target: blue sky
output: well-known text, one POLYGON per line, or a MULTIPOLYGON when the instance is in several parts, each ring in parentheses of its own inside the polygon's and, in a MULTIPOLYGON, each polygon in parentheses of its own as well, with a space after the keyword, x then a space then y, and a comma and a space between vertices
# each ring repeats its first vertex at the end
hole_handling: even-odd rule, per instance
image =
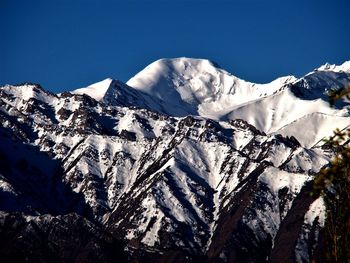
POLYGON ((79 88, 109 77, 126 81, 151 62, 160 58, 181 56, 207 58, 216 62, 223 68, 240 78, 259 83, 268 82, 280 76, 293 74, 299 77, 326 62, 339 64, 350 59, 350 1, 342 0, 249 0, 231 1, 217 0, 211 1, 197 0, 181 1, 159 0, 122 1, 102 0, 21 0, 0 0, 0 85, 27 82, 40 83, 45 88, 54 92, 79 88))

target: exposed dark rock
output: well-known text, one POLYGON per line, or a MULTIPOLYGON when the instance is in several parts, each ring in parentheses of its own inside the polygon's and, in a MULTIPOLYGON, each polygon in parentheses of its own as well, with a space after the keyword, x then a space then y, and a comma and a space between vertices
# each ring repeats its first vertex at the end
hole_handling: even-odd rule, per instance
POLYGON ((120 133, 120 137, 124 139, 132 141, 136 141, 136 134, 133 132, 128 131, 126 130, 122 130, 120 133))
MULTIPOLYGON (((133 100, 138 99, 139 93, 116 82, 114 90, 118 106, 109 106, 84 95, 65 93, 56 96, 46 92, 40 87, 27 87, 46 97, 42 100, 35 96, 25 101, 0 89, 0 253, 1 262, 27 261, 32 262, 250 262, 275 262, 283 260, 295 260, 296 243, 307 232, 303 241, 309 258, 316 258, 318 237, 322 235, 318 221, 308 227, 302 222, 313 200, 305 187, 300 190, 292 188, 292 184, 280 185, 274 181, 279 172, 287 176, 291 182, 297 171, 307 176, 312 172, 288 168, 296 153, 303 150, 300 144, 294 137, 268 136, 243 120, 233 120, 225 124, 212 120, 191 116, 176 118, 138 107, 133 107, 133 100), (283 157, 277 164, 275 153, 283 150, 283 157), (130 95, 120 93, 121 88, 130 95)), ((313 149, 305 149, 311 154, 317 157, 313 149)))

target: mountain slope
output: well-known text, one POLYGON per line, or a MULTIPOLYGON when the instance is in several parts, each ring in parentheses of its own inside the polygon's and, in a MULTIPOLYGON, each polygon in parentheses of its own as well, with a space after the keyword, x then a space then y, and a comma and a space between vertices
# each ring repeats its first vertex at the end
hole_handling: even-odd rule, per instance
MULTIPOLYGON (((317 251, 318 238, 322 231, 325 213, 322 199, 310 196, 312 178, 332 157, 333 151, 317 142, 338 125, 349 125, 347 102, 333 109, 328 107, 322 94, 316 99, 312 98, 321 90, 318 82, 325 77, 321 71, 315 71, 316 76, 291 81, 278 80, 264 87, 241 81, 207 61, 181 59, 172 61, 166 60, 157 61, 149 70, 165 85, 162 89, 153 86, 133 88, 116 80, 108 79, 98 84, 69 93, 54 94, 47 92, 38 85, 30 84, 0 87, 0 239, 4 248, 0 250, 1 258, 12 260, 17 250, 33 252, 29 260, 43 262, 59 258, 68 261, 91 260, 112 261, 116 259, 139 262, 145 261, 174 262, 277 262, 283 259, 292 262, 299 260, 311 261, 317 251), (218 105, 227 99, 227 107, 223 116, 213 119, 201 114, 204 106, 213 103, 218 105), (187 73, 194 82, 187 82, 186 89, 174 85, 173 78, 185 78, 187 73), (45 244, 47 253, 38 247, 30 245, 28 240, 38 240, 38 244, 45 244), (176 95, 181 100, 171 105, 170 99, 176 95), (260 90, 267 88, 269 93, 260 97, 260 90), (173 76, 164 81, 165 73, 173 76), (230 87, 228 79, 237 83, 230 87), (188 117, 189 110, 197 111, 188 117), (174 116, 168 113, 175 109, 174 116), (166 91, 172 91, 170 98, 166 91), (74 248, 70 254, 68 247, 74 248)), ((326 71, 327 83, 346 85, 347 73, 326 71)), ((18 260, 24 260, 29 252, 17 254, 18 260)), ((127 83, 143 83, 140 79, 146 73, 127 83)), ((212 114, 217 109, 210 108, 212 114)))
MULTIPOLYGON (((230 220, 224 212, 237 204, 237 198, 245 198, 236 217, 237 223, 245 225, 252 234, 241 249, 261 250, 260 246, 254 248, 256 238, 272 243, 280 224, 289 210, 294 199, 299 193, 303 184, 311 179, 311 175, 327 162, 329 157, 319 148, 313 150, 302 148, 295 139, 277 136, 267 136, 241 120, 220 123, 196 117, 174 118, 145 110, 106 106, 84 95, 61 94, 57 96, 48 93, 41 96, 42 91, 32 84, 19 87, 5 87, 1 89, 2 121, 1 136, 3 143, 0 148, 3 164, 0 171, 2 181, 1 185, 3 220, 14 223, 19 219, 10 213, 19 212, 30 218, 48 214, 56 216, 74 213, 89 220, 97 228, 112 234, 114 240, 124 240, 132 258, 142 251, 152 250, 155 255, 171 249, 182 255, 205 256, 213 260, 222 254, 210 251, 216 246, 223 254, 230 239, 216 240, 217 235, 230 220), (271 210, 260 207, 259 198, 269 194, 271 208, 279 219, 270 218, 271 210), (23 93, 29 90, 36 92, 24 100, 20 99, 23 93), (266 229, 256 229, 254 221, 265 225, 266 229), (45 168, 40 163, 52 164, 52 169, 45 168), (256 189, 246 197, 249 188, 256 189), (275 206, 282 201, 284 206, 275 206), (312 159, 312 167, 307 166, 312 159), (284 195, 278 194, 282 188, 284 195)), ((242 234, 230 226, 224 232, 242 234)), ((261 255, 270 254, 268 245, 261 255)), ((110 242, 103 237, 100 245, 110 242)), ((40 224, 38 228, 47 227, 47 223, 40 224)), ((25 236, 29 230, 23 230, 25 236)))

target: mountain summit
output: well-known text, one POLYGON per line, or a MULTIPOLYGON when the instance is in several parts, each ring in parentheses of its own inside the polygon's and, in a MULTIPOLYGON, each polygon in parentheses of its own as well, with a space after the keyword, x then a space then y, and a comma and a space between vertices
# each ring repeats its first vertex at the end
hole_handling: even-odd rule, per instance
POLYGON ((189 112, 196 112, 200 115, 210 117, 215 119, 219 119, 234 108, 247 102, 267 95, 271 95, 276 89, 293 80, 293 77, 287 77, 275 80, 271 83, 263 85, 255 84, 247 82, 236 77, 227 72, 208 60, 183 58, 175 59, 161 59, 151 64, 128 81, 127 85, 159 99, 169 106, 169 111, 173 111, 170 107, 184 107, 189 109, 189 112))
POLYGON ((342 89, 350 82, 349 61, 340 66, 322 66, 299 79, 292 76, 281 77, 269 83, 259 84, 248 82, 232 75, 209 60, 188 58, 177 58, 173 59, 161 59, 152 63, 133 77, 125 84, 117 80, 107 79, 87 87, 72 92, 79 94, 86 94, 101 102, 117 106, 134 106, 176 117, 183 117, 188 115, 199 116, 219 121, 233 120, 238 118, 246 121, 266 133, 275 134, 280 133, 284 135, 296 137, 304 146, 312 146, 326 136, 331 134, 335 128, 348 126, 348 110, 342 108, 336 109, 329 107, 327 93, 329 89, 342 89), (301 132, 305 126, 309 125, 310 133, 301 132), (323 129, 316 129, 321 125, 323 129))

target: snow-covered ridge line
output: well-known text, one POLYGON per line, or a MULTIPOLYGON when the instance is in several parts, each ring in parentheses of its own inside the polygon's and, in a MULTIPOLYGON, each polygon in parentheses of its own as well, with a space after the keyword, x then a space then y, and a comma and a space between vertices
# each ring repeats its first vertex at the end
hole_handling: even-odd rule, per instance
POLYGON ((350 60, 345 62, 341 65, 339 65, 327 63, 314 70, 328 71, 343 72, 350 72, 350 60))
MULTIPOLYGON (((326 92, 331 88, 341 89, 350 83, 349 60, 340 66, 333 66, 325 65, 299 79, 292 76, 282 77, 266 84, 256 84, 239 79, 208 60, 187 58, 182 57, 173 59, 161 59, 152 63, 132 78, 125 84, 109 79, 92 85, 92 86, 74 91, 76 93, 86 93, 107 104, 125 106, 133 106, 147 109, 175 117, 183 117, 188 115, 201 116, 207 118, 226 121, 238 118, 243 119, 267 133, 273 133, 281 129, 287 130, 289 125, 294 126, 293 131, 302 130, 301 127, 295 129, 296 121, 318 112, 349 118, 349 102, 341 108, 333 109, 328 105, 326 92)), ((296 133, 295 137, 304 145, 310 145, 312 139, 318 137, 314 134, 296 133)), ((334 126, 344 127, 343 120, 340 124, 335 121, 334 125, 328 128, 324 126, 323 136, 331 134, 334 126)), ((314 123, 311 118, 309 123, 314 123)))
MULTIPOLYGON (((350 84, 350 74, 347 70, 350 62, 348 61, 337 67, 325 65, 301 78, 297 79, 292 76, 279 78, 267 84, 256 84, 244 81, 232 75, 219 67, 214 63, 204 59, 177 58, 175 59, 161 59, 154 62, 130 79, 126 84, 109 78, 84 88, 72 91, 73 94, 85 94, 106 105, 142 108, 175 117, 183 117, 191 115, 217 120, 226 121, 239 118, 245 120, 266 133, 275 133, 280 131, 287 135, 293 134, 304 146, 309 146, 324 137, 332 134, 334 127, 342 128, 348 125, 346 118, 350 117, 349 102, 344 102, 337 108, 331 108, 327 101, 327 91, 331 88, 341 89, 350 84), (332 125, 324 124, 320 135, 316 129, 319 118, 312 118, 318 112, 330 115, 334 122, 329 121, 332 125), (296 121, 309 117, 308 121, 300 122, 296 121), (305 129, 313 130, 313 133, 304 133, 305 129)), ((19 88, 25 98, 36 95, 29 88, 19 88)), ((40 97, 45 100, 46 95, 44 94, 40 97)))

